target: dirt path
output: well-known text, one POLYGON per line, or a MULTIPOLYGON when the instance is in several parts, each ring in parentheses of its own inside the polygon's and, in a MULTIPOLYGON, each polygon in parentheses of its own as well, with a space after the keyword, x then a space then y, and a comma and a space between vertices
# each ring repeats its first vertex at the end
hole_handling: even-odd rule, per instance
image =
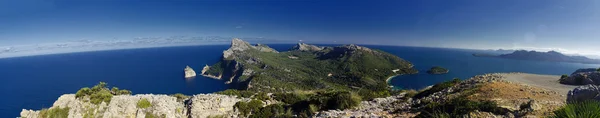
POLYGON ((568 91, 573 89, 577 87, 578 86, 560 84, 558 81, 560 78, 560 76, 554 75, 541 75, 537 74, 521 73, 501 73, 500 75, 504 76, 506 80, 513 82, 523 83, 528 85, 542 88, 555 91, 560 93, 561 94, 565 95, 569 92, 568 91))

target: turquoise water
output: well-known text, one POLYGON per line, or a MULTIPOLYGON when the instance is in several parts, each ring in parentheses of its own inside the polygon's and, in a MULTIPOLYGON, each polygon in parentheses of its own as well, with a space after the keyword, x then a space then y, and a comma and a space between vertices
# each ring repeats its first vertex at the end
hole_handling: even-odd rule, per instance
MULTIPOLYGON (((120 88, 132 90, 134 94, 139 93, 169 94, 182 93, 189 95, 203 93, 210 93, 227 89, 227 85, 222 81, 201 77, 189 80, 183 79, 183 69, 187 64, 198 71, 206 64, 214 64, 221 56, 223 50, 227 49, 229 45, 216 45, 212 46, 193 46, 119 50, 62 54, 22 57, 0 59, 0 79, 4 82, 0 82, 0 92, 3 96, 0 100, 0 117, 17 117, 22 109, 39 109, 51 106, 60 95, 68 93, 74 93, 82 87, 92 86, 101 81, 120 88)), ((475 75, 493 72, 521 72, 558 75, 570 73, 579 68, 600 67, 600 65, 592 65, 568 63, 544 62, 490 58, 472 57, 471 53, 483 51, 450 49, 389 46, 366 46, 372 48, 380 49, 399 56, 413 63, 422 73, 414 75, 404 75, 393 78, 390 82, 394 86, 402 88, 420 88, 456 77, 463 78, 468 78, 475 75), (442 66, 450 69, 450 73, 442 75, 431 75, 423 73, 432 66, 442 66)), ((291 48, 293 44, 268 45, 281 51, 291 48)))

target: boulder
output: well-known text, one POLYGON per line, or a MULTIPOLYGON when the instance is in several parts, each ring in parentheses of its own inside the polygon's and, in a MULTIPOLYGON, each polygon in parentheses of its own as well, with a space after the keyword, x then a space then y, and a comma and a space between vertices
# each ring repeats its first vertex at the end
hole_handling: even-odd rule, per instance
POLYGON ((563 84, 574 85, 581 85, 592 84, 599 85, 600 83, 600 71, 596 71, 598 70, 594 68, 590 68, 588 69, 579 69, 573 73, 569 76, 565 78, 561 78, 559 81, 563 84))
POLYGON ((600 101, 600 87, 599 87, 595 85, 583 85, 585 86, 580 86, 568 92, 567 97, 567 102, 579 102, 589 100, 595 100, 600 101))

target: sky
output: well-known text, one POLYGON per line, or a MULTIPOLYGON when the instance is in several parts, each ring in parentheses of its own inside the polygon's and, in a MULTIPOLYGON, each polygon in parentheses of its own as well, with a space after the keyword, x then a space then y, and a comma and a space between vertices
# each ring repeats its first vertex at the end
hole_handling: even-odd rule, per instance
POLYGON ((395 0, 366 0, 362 1, 346 0, 341 1, 323 0, 260 0, 256 1, 244 0, 0 0, 0 46, 63 42, 77 40, 125 40, 137 37, 205 36, 240 37, 257 37, 295 42, 320 43, 345 43, 412 46, 456 48, 477 49, 500 49, 556 50, 561 52, 599 55, 600 45, 600 1, 596 0, 395 0))

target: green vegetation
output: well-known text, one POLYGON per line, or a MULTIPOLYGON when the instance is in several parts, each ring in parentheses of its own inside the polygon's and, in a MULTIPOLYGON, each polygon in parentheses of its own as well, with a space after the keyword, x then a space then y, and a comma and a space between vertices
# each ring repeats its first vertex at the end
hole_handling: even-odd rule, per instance
POLYGON ((261 101, 257 100, 252 100, 249 102, 245 102, 241 101, 236 103, 234 106, 236 108, 240 111, 240 115, 241 117, 245 117, 249 115, 251 112, 255 112, 260 110, 260 109, 263 105, 263 103, 261 101))
MULTIPOLYGON (((392 92, 385 80, 389 77, 400 74, 413 74, 418 72, 413 68, 411 63, 396 56, 379 50, 369 49, 352 45, 336 47, 328 47, 318 51, 307 51, 293 50, 279 53, 263 52, 253 48, 250 48, 244 51, 235 51, 227 58, 223 58, 218 62, 210 67, 207 73, 225 78, 234 78, 232 84, 236 90, 228 90, 217 93, 228 95, 236 95, 242 97, 248 97, 260 92, 275 93, 298 91, 348 91, 354 93, 362 98, 366 100, 374 98, 391 96, 392 92), (252 70, 251 75, 241 75, 248 70, 252 70), (247 94, 243 92, 248 92, 254 94, 247 94), (296 58, 290 58, 289 56, 298 57, 296 58)), ((265 99, 266 97, 259 95, 254 99, 265 99)))
POLYGON ((442 74, 447 73, 450 71, 447 69, 439 66, 436 66, 432 67, 429 71, 428 69, 427 73, 432 74, 442 74))
POLYGON ((555 116, 552 117, 555 118, 600 118, 600 102, 596 101, 583 101, 585 102, 570 103, 566 105, 562 108, 555 111, 554 112, 555 116))
POLYGON ((475 101, 469 100, 464 97, 459 97, 450 100, 444 103, 430 102, 425 104, 423 108, 420 109, 421 113, 415 117, 420 118, 437 118, 441 117, 448 118, 453 118, 460 117, 476 110, 486 112, 490 112, 496 114, 506 114, 510 110, 499 107, 495 102, 491 101, 475 101))
POLYGON ((188 96, 187 96, 181 93, 177 93, 170 96, 176 97, 178 102, 182 102, 190 97, 188 96))
POLYGON ((293 116, 291 108, 286 108, 284 105, 280 104, 273 104, 262 108, 258 111, 249 116, 251 118, 292 118, 293 116))
POLYGON ((39 113, 39 117, 44 118, 67 118, 69 113, 70 108, 68 107, 64 107, 66 108, 56 108, 46 109, 42 109, 39 113))
POLYGON ((163 114, 159 116, 151 113, 152 112, 146 112, 145 114, 145 118, 166 118, 166 114, 163 114))
POLYGON ((598 68, 597 71, 600 71, 600 68, 598 68))
POLYGON ((223 115, 210 115, 212 116, 207 116, 207 118, 228 118, 223 115))
POLYGON ((216 94, 229 95, 236 96, 240 97, 249 98, 256 93, 253 93, 255 92, 242 90, 231 89, 227 89, 227 90, 216 92, 215 92, 216 94))
POLYGON ((85 98, 85 97, 89 98, 91 103, 95 104, 99 104, 103 102, 109 103, 113 95, 127 95, 131 94, 131 91, 127 90, 119 90, 118 88, 114 87, 113 88, 109 90, 106 83, 104 82, 100 82, 100 83, 92 87, 91 89, 87 87, 82 88, 76 92, 76 98, 85 98))
POLYGON ((437 84, 431 87, 431 88, 421 92, 413 96, 415 97, 412 98, 417 98, 417 99, 425 97, 430 95, 436 92, 438 92, 445 89, 453 86, 457 84, 461 81, 459 78, 454 78, 453 80, 440 83, 437 84))
POLYGON ((150 107, 153 105, 145 98, 141 98, 143 99, 140 99, 137 103, 136 107, 139 108, 143 108, 141 109, 150 107))
POLYGON ((565 74, 564 74, 562 75, 561 76, 561 80, 563 78, 567 78, 569 76, 565 74))

